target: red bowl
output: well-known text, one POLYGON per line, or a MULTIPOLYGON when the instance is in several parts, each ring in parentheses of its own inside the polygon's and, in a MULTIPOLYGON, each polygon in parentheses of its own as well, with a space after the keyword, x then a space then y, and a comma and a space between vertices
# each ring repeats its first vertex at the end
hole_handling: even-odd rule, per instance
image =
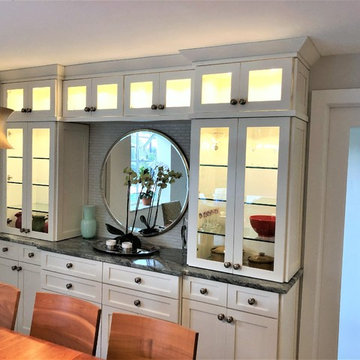
POLYGON ((271 237, 275 235, 275 228, 276 216, 268 215, 253 215, 251 216, 250 217, 250 223, 253 228, 258 234, 260 236, 271 237))

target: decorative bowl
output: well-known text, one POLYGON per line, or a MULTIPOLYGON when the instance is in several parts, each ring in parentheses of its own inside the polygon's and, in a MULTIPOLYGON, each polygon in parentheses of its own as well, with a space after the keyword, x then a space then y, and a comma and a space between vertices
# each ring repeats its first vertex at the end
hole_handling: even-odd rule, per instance
POLYGON ((253 228, 257 233, 260 236, 269 237, 273 237, 275 234, 275 228, 276 216, 270 215, 254 215, 250 216, 250 223, 253 228))

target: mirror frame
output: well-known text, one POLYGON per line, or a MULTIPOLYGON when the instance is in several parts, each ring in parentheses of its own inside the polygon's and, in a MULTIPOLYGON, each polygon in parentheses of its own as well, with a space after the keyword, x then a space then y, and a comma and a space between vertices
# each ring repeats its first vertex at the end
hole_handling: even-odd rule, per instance
POLYGON ((148 128, 139 128, 141 129, 132 130, 128 132, 123 135, 113 143, 107 152, 103 161, 100 174, 100 189, 103 202, 108 213, 115 222, 123 230, 125 230, 125 226, 114 216, 109 206, 105 197, 105 169, 106 163, 110 155, 112 150, 121 140, 130 135, 134 133, 143 131, 152 132, 157 134, 163 137, 168 140, 171 144, 176 149, 182 160, 186 171, 187 183, 187 190, 185 198, 184 204, 179 215, 173 223, 172 223, 163 230, 157 233, 149 234, 144 235, 139 232, 134 230, 134 234, 137 236, 146 237, 158 236, 163 234, 167 232, 176 226, 180 221, 183 217, 188 207, 189 197, 189 165, 185 155, 183 151, 173 139, 160 131, 148 128))

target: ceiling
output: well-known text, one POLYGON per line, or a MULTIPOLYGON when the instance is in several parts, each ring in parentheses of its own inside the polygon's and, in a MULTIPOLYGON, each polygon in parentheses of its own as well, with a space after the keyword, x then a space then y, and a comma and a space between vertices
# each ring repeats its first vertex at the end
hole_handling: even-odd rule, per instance
POLYGON ((310 36, 322 56, 338 54, 360 53, 360 1, 335 0, 329 1, 288 0, 278 1, 205 0, 119 1, 8 1, 0 0, 0 70, 55 64, 68 65, 89 62, 169 54, 174 54, 183 49, 227 44, 310 36))

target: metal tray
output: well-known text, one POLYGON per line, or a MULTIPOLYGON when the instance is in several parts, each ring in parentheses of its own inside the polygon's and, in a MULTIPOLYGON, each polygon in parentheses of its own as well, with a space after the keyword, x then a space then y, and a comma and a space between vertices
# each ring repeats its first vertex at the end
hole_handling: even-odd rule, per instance
POLYGON ((106 247, 106 245, 105 241, 101 240, 94 243, 92 247, 96 250, 107 253, 120 256, 138 257, 141 256, 148 256, 153 254, 159 252, 160 248, 153 246, 142 246, 142 248, 138 249, 137 250, 130 253, 124 252, 121 247, 120 248, 117 244, 114 250, 111 250, 106 247))

